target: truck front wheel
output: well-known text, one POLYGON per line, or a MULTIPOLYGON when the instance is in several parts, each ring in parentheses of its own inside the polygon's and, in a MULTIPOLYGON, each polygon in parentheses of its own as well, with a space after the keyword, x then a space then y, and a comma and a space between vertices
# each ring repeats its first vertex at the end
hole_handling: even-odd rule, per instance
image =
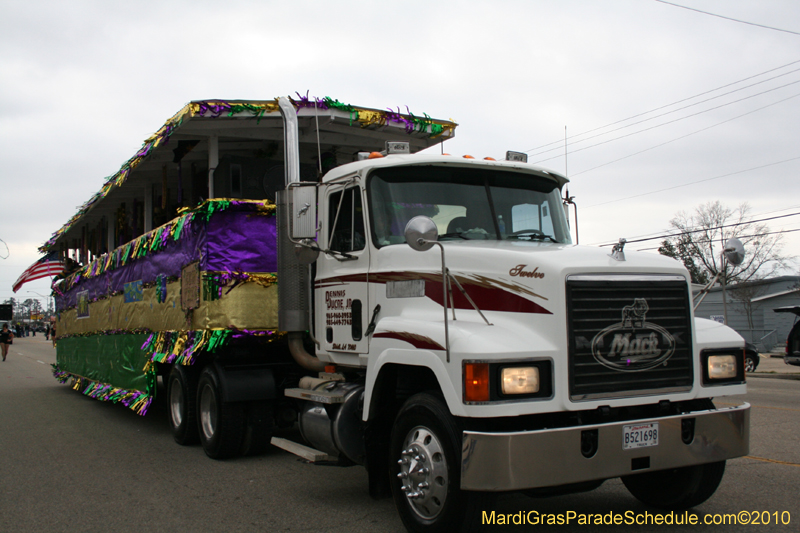
POLYGON ((175 364, 172 369, 167 379, 167 395, 169 406, 169 419, 174 439, 179 445, 189 445, 198 443, 198 433, 196 409, 197 374, 194 368, 175 364))
POLYGON ((200 439, 206 455, 215 459, 225 459, 239 454, 244 434, 244 411, 241 403, 222 402, 221 385, 219 376, 212 366, 208 366, 202 371, 198 384, 197 403, 198 409, 198 426, 200 439))
POLYGON ((642 502, 653 507, 668 510, 681 510, 694 507, 704 502, 713 495, 720 483, 725 469, 725 461, 711 463, 621 477, 622 481, 631 494, 642 502))
POLYGON ((393 497, 402 521, 408 530, 417 532, 450 531, 468 531, 479 528, 480 511, 490 511, 486 506, 491 498, 486 494, 460 490, 460 467, 461 433, 454 419, 441 398, 430 393, 420 393, 409 398, 399 412, 392 431, 390 455, 390 468, 393 497))

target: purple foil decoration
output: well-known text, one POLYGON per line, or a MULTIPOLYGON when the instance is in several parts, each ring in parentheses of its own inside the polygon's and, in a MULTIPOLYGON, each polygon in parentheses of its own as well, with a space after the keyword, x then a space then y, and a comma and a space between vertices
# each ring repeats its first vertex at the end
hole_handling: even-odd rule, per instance
POLYGON ((293 104, 296 106, 298 113, 301 108, 313 108, 322 109, 326 110, 329 109, 324 99, 320 99, 315 97, 313 103, 310 99, 307 90, 306 96, 302 96, 297 91, 298 100, 293 100, 293 104))
POLYGON ((413 122, 405 118, 399 111, 399 106, 397 112, 396 112, 390 108, 387 108, 389 111, 386 116, 387 123, 389 121, 404 124, 404 128, 407 133, 412 133, 414 130, 414 126, 413 122))
POLYGON ((150 335, 140 349, 144 351, 151 342, 155 333, 151 333, 150 335))
POLYGON ((202 115, 210 114, 214 118, 218 117, 230 108, 230 106, 225 104, 216 105, 203 102, 199 104, 199 114, 202 115))
MULTIPOLYGON (((231 209, 215 213, 207 224, 185 224, 178 242, 170 239, 166 230, 162 235, 163 249, 134 260, 129 260, 126 265, 111 269, 98 276, 84 279, 58 297, 60 309, 68 308, 77 305, 77 291, 88 290, 90 299, 102 298, 124 289, 125 283, 142 279, 144 283, 155 282, 159 275, 178 278, 181 274, 181 266, 200 260, 200 270, 222 272, 276 272, 277 266, 276 218, 272 216, 253 215, 251 211, 231 209)), ((122 256, 118 252, 117 261, 122 256)))

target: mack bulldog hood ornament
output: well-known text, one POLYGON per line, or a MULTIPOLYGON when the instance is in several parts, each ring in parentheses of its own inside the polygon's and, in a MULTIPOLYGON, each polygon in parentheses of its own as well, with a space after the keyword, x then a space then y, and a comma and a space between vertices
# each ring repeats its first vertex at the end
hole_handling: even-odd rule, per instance
POLYGON ((622 308, 622 321, 600 331, 592 340, 592 353, 596 361, 608 368, 619 371, 632 372, 647 370, 666 363, 674 353, 676 343, 674 337, 664 328, 656 324, 646 321, 646 313, 650 309, 645 298, 636 298, 632 304, 622 308))

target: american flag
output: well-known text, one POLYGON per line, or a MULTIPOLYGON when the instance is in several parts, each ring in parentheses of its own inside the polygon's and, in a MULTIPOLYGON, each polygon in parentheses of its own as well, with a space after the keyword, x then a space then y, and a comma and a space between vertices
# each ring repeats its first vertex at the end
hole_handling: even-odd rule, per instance
POLYGON ((38 260, 32 265, 17 279, 12 288, 15 294, 23 284, 27 282, 32 281, 50 276, 54 276, 63 273, 65 269, 65 263, 58 258, 57 252, 53 252, 38 260))

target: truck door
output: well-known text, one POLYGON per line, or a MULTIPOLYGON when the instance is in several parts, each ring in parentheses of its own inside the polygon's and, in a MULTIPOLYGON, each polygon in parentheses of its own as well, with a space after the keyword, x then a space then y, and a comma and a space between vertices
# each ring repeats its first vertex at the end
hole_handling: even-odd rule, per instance
POLYGON ((345 185, 328 187, 324 199, 324 223, 321 237, 326 247, 334 253, 320 255, 315 284, 315 309, 317 337, 325 351, 356 354, 368 352, 368 338, 365 334, 369 320, 368 286, 369 250, 367 239, 362 188, 350 181, 345 185))

